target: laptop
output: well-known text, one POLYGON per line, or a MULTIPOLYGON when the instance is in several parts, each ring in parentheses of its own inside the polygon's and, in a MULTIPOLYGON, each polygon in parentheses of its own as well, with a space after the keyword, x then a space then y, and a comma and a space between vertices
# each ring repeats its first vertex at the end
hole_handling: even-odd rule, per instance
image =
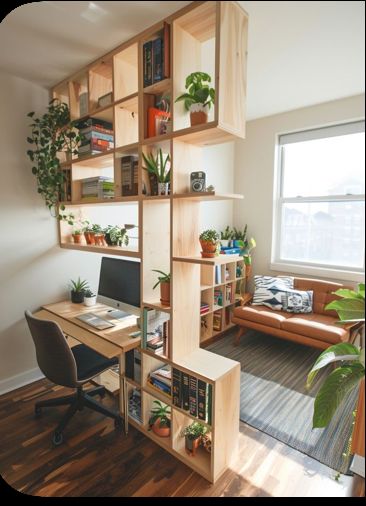
POLYGON ((93 313, 87 313, 77 316, 76 318, 80 320, 98 330, 104 330, 115 326, 116 325, 98 316, 93 313))

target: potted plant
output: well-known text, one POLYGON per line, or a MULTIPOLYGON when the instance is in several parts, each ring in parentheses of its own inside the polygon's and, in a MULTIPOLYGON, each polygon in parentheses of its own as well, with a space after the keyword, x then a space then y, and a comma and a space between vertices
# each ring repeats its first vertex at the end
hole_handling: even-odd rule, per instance
POLYGON ((233 229, 231 238, 233 241, 233 247, 243 247, 243 244, 246 243, 247 239, 247 224, 246 224, 243 231, 239 230, 235 227, 233 229))
POLYGON ((226 226, 225 230, 220 232, 220 243, 222 247, 227 247, 229 246, 229 242, 232 237, 232 232, 229 226, 226 226))
POLYGON ((129 243, 129 237, 127 234, 127 229, 116 226, 108 225, 103 231, 105 235, 105 240, 108 246, 120 246, 125 245, 126 247, 129 243))
MULTIPOLYGON (((160 147, 157 152, 156 157, 151 153, 147 155, 142 153, 143 158, 146 165, 143 169, 148 171, 149 174, 152 179, 157 181, 157 195, 168 195, 170 192, 170 155, 168 154, 164 157, 160 147)), ((155 185, 151 184, 152 188, 155 185)))
MULTIPOLYGON (((81 139, 76 128, 76 121, 71 121, 69 107, 56 98, 50 101, 46 113, 39 117, 35 117, 34 110, 26 115, 34 121, 30 124, 31 134, 27 139, 28 143, 32 145, 32 149, 27 150, 27 154, 33 164, 32 169, 32 173, 36 176, 38 188, 38 192, 44 199, 47 206, 54 217, 58 217, 57 203, 65 199, 65 190, 66 176, 61 169, 59 156, 60 151, 67 154, 65 155, 78 154, 78 144, 81 139)), ((59 207, 61 211, 65 209, 64 205, 59 207)))
POLYGON ((75 282, 75 280, 71 280, 71 301, 74 303, 80 303, 84 302, 84 295, 85 291, 89 288, 88 286, 88 282, 85 280, 81 280, 79 276, 78 278, 75 282))
POLYGON ((99 224, 93 224, 92 229, 92 230, 94 233, 94 242, 96 246, 103 246, 106 244, 105 241, 105 235, 102 228, 99 224))
POLYGON ((185 87, 187 91, 178 97, 174 102, 184 101, 184 106, 187 111, 190 111, 190 118, 191 126, 208 122, 208 112, 211 106, 215 101, 215 92, 214 88, 210 88, 211 78, 209 74, 202 72, 193 72, 186 79, 185 87))
POLYGON ((151 415, 149 421, 149 430, 152 429, 155 434, 161 437, 168 437, 170 434, 171 421, 170 418, 170 406, 162 404, 159 400, 154 400, 153 403, 157 405, 151 409, 151 415))
POLYGON ((207 427, 201 423, 197 421, 195 421, 181 431, 181 436, 185 438, 185 448, 187 453, 193 457, 196 453, 197 449, 201 443, 203 437, 207 432, 207 427))
POLYGON ((72 235, 74 243, 79 244, 82 242, 83 232, 83 231, 77 228, 74 228, 72 235))
POLYGON ((94 245, 95 243, 94 233, 95 234, 93 227, 95 226, 89 223, 88 223, 85 228, 84 232, 84 236, 87 244, 90 245, 94 245))
POLYGON ((199 240, 202 248, 201 255, 204 258, 212 258, 218 255, 219 251, 219 235, 214 229, 209 229, 202 232, 199 237, 199 240))
POLYGON ((252 259, 251 252, 256 246, 256 242, 254 238, 253 237, 248 240, 242 241, 238 241, 238 246, 242 248, 241 252, 239 253, 243 256, 243 260, 245 265, 245 277, 248 278, 251 276, 252 268, 252 259))
POLYGON ((95 293, 91 290, 88 287, 84 292, 84 302, 85 306, 94 306, 96 303, 97 297, 95 293))
POLYGON ((159 277, 158 275, 158 280, 154 286, 153 287, 154 290, 160 283, 160 293, 161 295, 160 300, 162 304, 162 305, 166 305, 169 306, 170 304, 170 285, 171 277, 170 273, 167 274, 162 271, 153 269, 153 271, 161 275, 159 277))

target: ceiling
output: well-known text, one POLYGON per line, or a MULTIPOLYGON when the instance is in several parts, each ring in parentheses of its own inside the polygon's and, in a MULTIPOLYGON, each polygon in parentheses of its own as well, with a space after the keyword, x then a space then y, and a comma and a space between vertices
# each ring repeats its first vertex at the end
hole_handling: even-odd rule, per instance
MULTIPOLYGON (((249 14, 248 75, 248 120, 340 98, 364 93, 365 59, 365 3, 361 1, 240 1, 249 14)), ((24 4, 10 12, 0 25, 0 47, 7 48, 0 53, 0 69, 45 87, 51 86, 173 12, 190 3, 185 1, 45 1, 24 4)))

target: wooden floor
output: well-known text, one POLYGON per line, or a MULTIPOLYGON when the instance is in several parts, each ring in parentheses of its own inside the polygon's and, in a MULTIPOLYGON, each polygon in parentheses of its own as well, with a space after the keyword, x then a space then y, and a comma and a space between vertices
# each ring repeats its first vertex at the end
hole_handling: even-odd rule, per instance
MULTIPOLYGON (((35 419, 33 414, 34 402, 41 399, 70 394, 70 390, 55 386, 45 379, 0 396, 0 474, 9 485, 20 492, 36 496, 84 496, 91 497, 120 496, 124 497, 139 496, 221 496, 264 497, 269 496, 286 497, 316 497, 349 496, 351 492, 352 478, 344 475, 338 483, 334 479, 335 472, 325 466, 276 440, 242 423, 241 427, 239 455, 234 465, 213 485, 208 482, 136 430, 131 427, 128 435, 115 431, 113 421, 89 410, 77 413, 65 431, 65 444, 55 449, 51 443, 52 431, 65 408, 48 408, 41 418, 35 419)), ((103 401, 112 406, 116 400, 107 395, 103 401)))

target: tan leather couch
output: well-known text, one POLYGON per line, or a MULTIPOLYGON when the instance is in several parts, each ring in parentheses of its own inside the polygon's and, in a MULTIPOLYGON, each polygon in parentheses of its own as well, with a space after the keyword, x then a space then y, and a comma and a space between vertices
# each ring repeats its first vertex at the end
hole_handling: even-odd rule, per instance
POLYGON ((333 344, 351 340, 350 332, 353 325, 349 324, 342 325, 334 323, 339 319, 336 312, 323 309, 327 304, 338 297, 331 293, 340 288, 353 288, 339 284, 312 279, 294 278, 294 288, 300 290, 313 290, 313 312, 306 314, 297 314, 274 310, 266 306, 252 305, 245 305, 235 308, 233 313, 232 322, 240 326, 238 335, 235 340, 235 344, 239 344, 241 335, 248 329, 254 329, 275 336, 318 348, 324 349, 333 344))

